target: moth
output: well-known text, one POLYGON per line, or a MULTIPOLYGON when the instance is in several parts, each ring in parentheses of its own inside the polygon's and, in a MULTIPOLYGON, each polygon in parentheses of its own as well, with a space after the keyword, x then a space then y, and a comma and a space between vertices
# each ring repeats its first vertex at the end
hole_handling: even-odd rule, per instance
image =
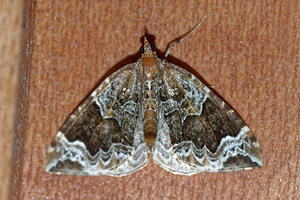
POLYGON ((121 176, 127 175, 140 169, 148 163, 148 154, 152 156, 154 163, 175 174, 192 175, 201 172, 222 172, 256 168, 264 165, 260 146, 255 137, 243 120, 223 101, 191 73, 165 60, 160 59, 145 37, 141 57, 137 62, 129 64, 114 73, 101 83, 92 93, 68 118, 56 135, 47 152, 46 171, 55 173, 79 175, 98 175, 121 176))

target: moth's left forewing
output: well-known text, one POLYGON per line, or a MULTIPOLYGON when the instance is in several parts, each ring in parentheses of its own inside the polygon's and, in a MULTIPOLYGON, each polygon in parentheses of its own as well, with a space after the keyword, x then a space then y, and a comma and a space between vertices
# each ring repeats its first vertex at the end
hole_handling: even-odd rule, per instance
POLYGON ((153 156, 154 162, 159 164, 164 168, 176 174, 180 174, 191 175, 196 173, 205 171, 214 172, 231 171, 245 169, 249 169, 262 166, 262 156, 260 147, 255 137, 243 120, 223 101, 217 96, 191 73, 173 64, 163 61, 160 66, 161 75, 160 98, 160 105, 158 109, 158 133, 156 143, 153 150, 153 156))
POLYGON ((53 140, 48 150, 47 156, 46 171, 63 174, 86 175, 99 175, 101 174, 113 176, 124 176, 137 170, 146 165, 148 161, 147 155, 148 149, 146 145, 143 141, 143 133, 141 117, 139 111, 141 86, 140 73, 141 67, 139 61, 126 66, 114 73, 101 83, 98 87, 70 116, 63 125, 53 140))

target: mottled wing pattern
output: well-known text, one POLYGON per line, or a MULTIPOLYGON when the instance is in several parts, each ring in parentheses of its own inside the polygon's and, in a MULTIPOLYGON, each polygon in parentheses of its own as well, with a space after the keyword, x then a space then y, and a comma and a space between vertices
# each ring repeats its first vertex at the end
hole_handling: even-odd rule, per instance
POLYGON ((141 79, 140 74, 141 66, 140 61, 130 64, 117 71, 100 84, 100 86, 81 104, 67 120, 57 134, 48 150, 46 170, 51 172, 67 174, 72 174, 95 175, 104 174, 114 176, 123 176, 135 171, 146 165, 148 161, 147 153, 148 149, 144 142, 143 133, 143 127, 141 118, 140 105, 141 79))
POLYGON ((231 171, 243 169, 250 169, 262 165, 262 156, 260 147, 255 137, 240 117, 191 73, 170 63, 163 61, 160 66, 161 76, 160 98, 161 102, 158 111, 158 130, 156 143, 153 152, 153 156, 154 162, 160 164, 163 168, 176 174, 182 174, 191 175, 200 172, 208 171, 212 172, 231 171))

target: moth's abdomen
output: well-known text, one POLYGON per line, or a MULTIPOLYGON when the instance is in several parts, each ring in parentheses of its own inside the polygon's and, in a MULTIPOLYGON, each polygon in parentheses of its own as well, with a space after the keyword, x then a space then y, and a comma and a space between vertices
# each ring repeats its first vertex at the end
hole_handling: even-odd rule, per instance
MULTIPOLYGON (((155 110, 149 109, 147 111, 147 108, 144 114, 144 131, 145 141, 147 145, 150 149, 152 148, 155 142, 157 131, 157 118, 155 110)), ((150 106, 147 102, 145 106, 146 108, 150 106)))
POLYGON ((157 108, 156 91, 156 88, 154 82, 155 81, 147 80, 144 84, 144 117, 143 121, 144 127, 144 133, 145 141, 151 151, 151 149, 155 142, 157 131, 157 116, 156 112, 157 108))

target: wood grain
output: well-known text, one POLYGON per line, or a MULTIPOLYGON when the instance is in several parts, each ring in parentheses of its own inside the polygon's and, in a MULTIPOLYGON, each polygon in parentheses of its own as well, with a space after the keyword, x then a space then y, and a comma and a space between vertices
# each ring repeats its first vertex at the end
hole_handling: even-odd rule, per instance
POLYGON ((9 186, 11 170, 11 166, 12 144, 14 128, 14 120, 16 104, 17 88, 17 82, 18 68, 20 59, 22 26, 21 25, 23 16, 22 11, 24 2, 15 0, 3 0, 0 4, 0 76, 0 150, 0 178, 1 182, 0 187, 0 199, 5 200, 9 198, 9 186))
POLYGON ((172 1, 57 1, 26 1, 25 44, 31 44, 23 52, 22 88, 20 92, 17 131, 13 168, 12 199, 244 199, 300 199, 299 190, 299 76, 299 41, 300 37, 299 20, 299 5, 298 1, 172 1), (230 173, 203 173, 189 177, 170 174, 151 162, 142 170, 126 177, 118 178, 103 176, 92 177, 59 175, 45 173, 45 157, 47 148, 60 126, 77 105, 106 77, 124 65, 134 61, 139 57, 138 51, 141 45, 141 38, 146 32, 155 38, 155 44, 160 53, 164 51, 167 43, 191 29, 200 19, 205 12, 209 16, 200 28, 172 51, 168 60, 193 72, 210 85, 239 113, 255 134, 262 147, 264 158, 264 167, 254 170, 230 173))

